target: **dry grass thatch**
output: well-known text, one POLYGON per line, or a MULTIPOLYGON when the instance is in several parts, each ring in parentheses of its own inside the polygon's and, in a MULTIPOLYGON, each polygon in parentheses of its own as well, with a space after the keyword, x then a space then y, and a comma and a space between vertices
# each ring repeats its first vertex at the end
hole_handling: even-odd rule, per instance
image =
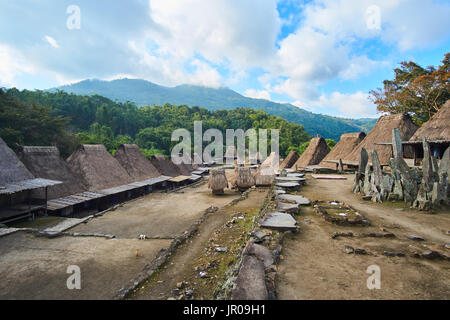
POLYGON ((291 151, 288 155, 282 162, 280 165, 280 169, 284 169, 291 168, 299 158, 299 156, 297 152, 295 151, 291 151))
POLYGON ((14 152, 8 147, 4 141, 0 137, 0 186, 10 183, 30 179, 34 179, 34 176, 32 174, 18 158, 14 152))
POLYGON ((270 186, 273 182, 275 178, 275 172, 273 168, 274 167, 269 166, 263 167, 261 166, 258 170, 255 176, 255 184, 258 186, 270 186))
POLYGON ((348 133, 342 134, 340 140, 321 162, 320 166, 328 167, 333 169, 337 166, 335 164, 326 162, 326 160, 333 160, 337 161, 340 159, 345 160, 349 160, 348 157, 351 152, 363 141, 366 135, 363 131, 358 133, 348 133))
POLYGON ((235 170, 236 175, 236 179, 235 184, 238 188, 243 189, 249 188, 255 185, 255 180, 251 172, 251 171, 250 167, 237 167, 235 170))
POLYGON ((35 177, 58 181, 62 181, 64 183, 57 185, 48 187, 48 199, 54 199, 63 197, 86 191, 86 189, 83 185, 80 178, 78 177, 72 172, 67 164, 60 156, 59 150, 55 146, 46 147, 24 146, 19 155, 21 160, 27 168, 35 177))
POLYGON ((160 175, 157 169, 141 152, 139 148, 136 144, 124 144, 120 145, 114 156, 120 164, 134 180, 139 181, 145 180, 153 178, 160 176, 160 175))
POLYGON ((369 154, 370 159, 373 151, 376 150, 378 154, 381 164, 388 164, 392 154, 392 147, 389 145, 377 145, 374 143, 388 143, 392 142, 392 129, 397 128, 399 129, 402 141, 407 141, 411 138, 418 128, 412 121, 409 115, 405 114, 397 114, 391 115, 381 116, 374 127, 366 137, 350 154, 347 159, 351 161, 359 161, 361 149, 365 148, 369 154))
POLYGON ((292 167, 294 168, 297 166, 298 168, 312 165, 316 165, 320 163, 330 151, 329 147, 328 147, 324 138, 320 137, 315 138, 311 139, 310 143, 306 150, 305 150, 297 161, 292 167))
POLYGON ((151 162, 157 169, 161 175, 169 176, 171 177, 175 177, 180 175, 178 168, 171 161, 166 159, 164 155, 156 155, 151 157, 151 162))
POLYGON ((272 152, 265 160, 261 165, 261 167, 270 167, 276 169, 278 169, 279 165, 279 156, 274 152, 272 152))
POLYGON ((228 181, 224 169, 219 168, 217 169, 211 170, 209 179, 208 183, 208 187, 214 191, 221 191, 226 188, 228 187, 228 181))
POLYGON ((447 101, 434 116, 415 132, 409 141, 421 141, 424 137, 428 140, 450 140, 450 100, 447 101))
POLYGON ((90 190, 99 190, 111 188, 133 182, 132 178, 113 156, 109 153, 103 145, 80 145, 77 149, 67 160, 67 162, 72 172, 80 176, 85 186, 90 190))

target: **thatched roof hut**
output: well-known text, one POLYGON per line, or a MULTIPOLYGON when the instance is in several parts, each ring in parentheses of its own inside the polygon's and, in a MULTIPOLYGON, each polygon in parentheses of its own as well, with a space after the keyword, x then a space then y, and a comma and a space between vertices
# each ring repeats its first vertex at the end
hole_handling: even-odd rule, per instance
POLYGON ((107 189, 131 183, 133 180, 127 172, 119 163, 106 149, 103 145, 80 145, 77 149, 67 160, 67 162, 70 168, 76 175, 80 176, 83 183, 90 191, 107 189))
POLYGON ((33 175, 18 158, 14 152, 14 151, 9 148, 4 141, 0 137, 0 186, 11 183, 30 179, 34 179, 33 175))
POLYGON ((251 168, 249 167, 236 167, 235 172, 236 176, 235 185, 240 189, 247 189, 255 185, 255 180, 251 172, 251 168))
POLYGON ((286 158, 282 161, 280 165, 280 169, 287 169, 292 167, 299 158, 299 156, 297 152, 295 151, 291 151, 286 158))
POLYGON ((316 165, 320 163, 330 151, 330 150, 324 138, 318 136, 318 137, 311 139, 310 143, 306 150, 302 154, 292 167, 294 168, 297 166, 298 168, 305 167, 312 165, 316 165))
POLYGON ((72 172, 67 164, 60 156, 59 150, 53 146, 24 146, 19 154, 21 160, 32 174, 37 177, 52 180, 62 181, 62 184, 48 187, 48 199, 50 200, 67 196, 86 191, 86 189, 83 185, 80 178, 78 177, 72 172))
POLYGON ((217 194, 219 193, 223 193, 223 189, 227 188, 228 186, 228 181, 226 177, 225 170, 221 168, 217 168, 219 169, 214 169, 210 171, 210 176, 208 182, 208 188, 212 189, 213 193, 217 194))
POLYGON ((337 165, 326 161, 329 160, 335 161, 343 160, 349 160, 348 157, 351 152, 363 141, 366 135, 363 131, 358 133, 348 133, 342 134, 340 140, 321 162, 320 166, 328 167, 334 169, 337 165))
POLYGON ((139 148, 136 144, 124 144, 120 145, 115 154, 114 157, 127 172, 135 181, 141 181, 161 176, 157 169, 141 152, 139 148))
POLYGON ((446 100, 448 101, 442 106, 438 112, 421 127, 417 130, 411 138, 410 141, 421 141, 425 137, 428 141, 432 140, 436 141, 443 140, 450 140, 450 100, 446 100))
POLYGON ((392 115, 381 116, 374 127, 365 138, 364 140, 355 147, 346 160, 354 161, 355 162, 359 161, 361 149, 365 148, 370 156, 375 149, 377 151, 381 164, 388 164, 392 154, 392 147, 389 145, 378 145, 375 143, 381 143, 392 142, 392 130, 398 127, 402 141, 408 141, 413 135, 417 131, 418 127, 414 124, 409 115, 405 114, 396 114, 392 115))
POLYGON ((175 164, 174 164, 169 160, 166 159, 164 155, 154 155, 156 156, 152 156, 151 161, 152 164, 158 169, 159 173, 163 175, 172 177, 176 177, 180 175, 179 171, 175 164))

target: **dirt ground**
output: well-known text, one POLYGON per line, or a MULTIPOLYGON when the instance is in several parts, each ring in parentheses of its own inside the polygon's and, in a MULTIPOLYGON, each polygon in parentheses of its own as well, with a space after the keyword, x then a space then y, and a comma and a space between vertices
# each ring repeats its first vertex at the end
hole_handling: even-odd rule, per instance
MULTIPOLYGON (((156 255, 162 249, 168 248, 172 239, 137 240, 140 234, 172 238, 184 232, 203 214, 204 210, 211 206, 221 207, 239 197, 238 193, 227 191, 225 195, 217 197, 212 196, 205 182, 173 193, 156 193, 127 203, 115 210, 69 230, 68 232, 114 234, 116 239, 109 239, 89 237, 71 237, 67 236, 51 239, 44 238, 21 232, 0 238, 0 299, 110 299, 126 284, 138 274, 156 255), (69 276, 66 272, 69 265, 78 265, 81 270, 82 290, 67 290, 66 281, 69 276), (136 249, 140 251, 136 258, 136 249)), ((56 223, 51 219, 43 222, 27 223, 26 226, 40 228, 56 223)))
POLYGON ((277 294, 280 299, 450 299, 450 265, 448 261, 428 260, 412 257, 411 253, 416 250, 425 250, 423 245, 439 247, 440 250, 447 250, 442 246, 450 241, 450 212, 443 210, 435 214, 427 214, 414 210, 410 210, 404 203, 388 204, 377 204, 362 200, 350 191, 354 175, 347 175, 348 179, 340 181, 318 180, 308 177, 308 185, 298 193, 313 200, 340 201, 350 205, 364 215, 371 223, 372 227, 352 226, 338 226, 327 222, 310 207, 303 208, 298 219, 301 230, 299 234, 291 236, 285 240, 282 259, 277 277, 277 294), (379 265, 381 272, 381 289, 368 290, 366 282, 370 274, 365 272, 370 265, 379 265), (382 233, 386 231, 394 233, 396 238, 360 238, 358 234, 373 232, 382 233), (356 248, 361 248, 367 251, 367 255, 346 254, 344 250, 346 245, 356 248), (353 232, 356 237, 332 239, 331 235, 335 232, 353 232), (404 252, 406 257, 386 257, 383 251, 404 252), (408 235, 416 235, 424 238, 425 242, 418 242, 408 239, 408 235))
POLYGON ((133 295, 130 299, 145 300, 151 300, 166 299, 175 295, 171 291, 177 288, 177 283, 182 282, 189 282, 189 288, 194 289, 194 295, 195 299, 213 299, 212 294, 218 282, 223 279, 214 278, 222 276, 224 271, 228 268, 228 262, 235 258, 236 253, 234 249, 237 249, 239 245, 246 242, 242 237, 242 231, 244 226, 232 226, 232 228, 225 228, 218 237, 216 231, 230 220, 234 214, 242 214, 246 219, 242 222, 253 226, 253 217, 260 209, 268 192, 268 188, 250 191, 248 198, 230 206, 208 215, 205 221, 200 225, 198 233, 184 245, 177 250, 171 259, 169 264, 152 279, 133 295), (202 280, 199 276, 199 272, 195 268, 206 264, 215 260, 215 267, 207 270, 208 274, 208 278, 202 280), (226 254, 218 253, 206 254, 204 249, 215 245, 217 244, 228 249, 226 254))
POLYGON ((83 224, 71 229, 71 232, 89 233, 94 232, 99 232, 105 234, 111 234, 121 238, 136 238, 141 234, 149 236, 175 237, 183 232, 202 215, 205 210, 211 206, 221 207, 239 197, 238 193, 231 191, 227 189, 224 195, 219 196, 214 196, 207 187, 207 183, 203 182, 202 184, 186 188, 173 193, 157 193, 126 203, 120 208, 101 217, 94 219, 87 224, 83 224))

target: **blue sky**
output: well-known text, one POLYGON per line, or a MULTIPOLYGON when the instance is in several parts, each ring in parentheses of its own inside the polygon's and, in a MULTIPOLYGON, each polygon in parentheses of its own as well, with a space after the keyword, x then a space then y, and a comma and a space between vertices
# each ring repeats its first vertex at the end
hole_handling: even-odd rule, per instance
POLYGON ((392 70, 402 60, 413 60, 424 66, 438 65, 450 47, 450 2, 437 0, 324 0, 312 1, 290 0, 114 0, 68 0, 24 0, 18 1, 0 0, 0 86, 33 89, 44 89, 89 78, 107 79, 128 78, 142 78, 159 84, 171 86, 187 83, 214 87, 227 86, 246 96, 290 103, 315 112, 352 118, 377 116, 376 107, 368 100, 368 92, 382 85, 382 81, 393 76, 392 70), (67 20, 80 22, 80 28, 67 28, 67 20), (67 10, 72 4, 79 8, 79 16, 67 10))

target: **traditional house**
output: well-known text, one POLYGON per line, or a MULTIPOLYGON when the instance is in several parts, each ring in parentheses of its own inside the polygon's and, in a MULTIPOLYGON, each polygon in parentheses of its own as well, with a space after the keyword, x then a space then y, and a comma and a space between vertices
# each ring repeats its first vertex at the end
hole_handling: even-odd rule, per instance
POLYGON ((330 151, 330 150, 324 138, 318 136, 318 137, 311 139, 309 146, 306 149, 292 167, 292 168, 296 169, 305 168, 309 166, 318 165, 326 156, 330 151))
POLYGON ((319 164, 321 166, 328 167, 334 169, 338 169, 340 162, 344 163, 345 161, 349 160, 348 158, 352 151, 363 141, 366 135, 363 131, 358 133, 348 133, 342 134, 340 140, 319 164))

